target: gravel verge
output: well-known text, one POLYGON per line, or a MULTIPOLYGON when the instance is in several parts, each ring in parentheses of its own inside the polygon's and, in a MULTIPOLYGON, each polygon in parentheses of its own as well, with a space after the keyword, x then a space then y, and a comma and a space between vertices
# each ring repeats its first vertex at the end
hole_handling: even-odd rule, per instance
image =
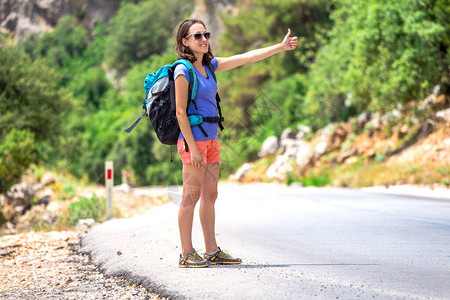
POLYGON ((106 277, 98 270, 96 266, 90 263, 88 256, 78 252, 79 241, 84 232, 74 231, 32 232, 13 235, 0 236, 0 299, 135 299, 161 299, 149 292, 145 288, 127 283, 124 279, 117 277, 106 277))

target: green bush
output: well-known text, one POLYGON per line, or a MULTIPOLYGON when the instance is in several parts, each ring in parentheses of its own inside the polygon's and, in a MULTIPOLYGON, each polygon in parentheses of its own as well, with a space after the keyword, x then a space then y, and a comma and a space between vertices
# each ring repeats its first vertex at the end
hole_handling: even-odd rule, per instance
POLYGON ((326 174, 315 175, 311 173, 308 175, 303 177, 299 180, 302 185, 305 186, 314 186, 319 187, 326 186, 331 184, 331 180, 329 176, 326 174))
POLYGON ((172 0, 165 1, 143 1, 137 4, 122 2, 119 10, 116 16, 111 19, 109 23, 109 36, 107 41, 106 52, 110 66, 122 73, 130 68, 134 63, 143 61, 153 54, 161 54, 168 48, 168 43, 172 38, 172 33, 173 27, 191 12, 194 6, 192 0, 183 2, 172 0))
POLYGON ((4 193, 14 184, 18 182, 22 175, 30 165, 31 163, 36 161, 37 157, 35 149, 35 143, 34 136, 30 131, 26 130, 12 129, 12 131, 6 136, 4 141, 0 145, 0 193, 4 193))
POLYGON ((49 66, 56 68, 61 68, 70 65, 72 59, 81 55, 86 48, 89 42, 88 33, 79 23, 75 17, 69 15, 64 17, 59 20, 57 25, 53 31, 42 34, 38 33, 32 35, 19 44, 18 48, 25 51, 34 59, 43 59, 47 62, 49 66))
POLYGON ((12 48, 6 47, 0 49, 0 139, 3 139, 7 133, 14 129, 26 129, 33 133, 37 142, 45 141, 56 142, 61 132, 61 123, 64 113, 68 111, 68 96, 57 86, 57 75, 40 61, 32 62, 29 56, 12 48))
POLYGON ((375 156, 374 159, 375 162, 383 162, 386 158, 386 154, 382 152, 378 151, 375 156))
POLYGON ((310 116, 317 127, 339 118, 346 101, 352 103, 358 112, 366 109, 385 112, 390 110, 400 103, 405 103, 413 99, 423 99, 436 83, 442 83, 444 92, 448 81, 448 57, 442 49, 448 49, 450 41, 448 27, 448 23, 443 16, 450 8, 444 1, 429 0, 375 1, 362 1, 345 0, 337 2, 337 9, 331 14, 335 24, 329 35, 329 39, 320 50, 309 75, 310 87, 307 96, 306 114, 310 116))
POLYGON ((72 80, 70 83, 70 89, 73 93, 76 98, 80 99, 83 104, 85 105, 87 110, 94 112, 100 109, 101 101, 104 95, 112 86, 110 82, 106 77, 104 72, 101 68, 97 67, 93 67, 82 73, 77 80, 72 80))
POLYGON ((80 219, 88 219, 90 218, 96 221, 103 221, 106 214, 106 199, 104 198, 100 199, 95 195, 90 198, 84 197, 79 200, 79 201, 71 203, 69 207, 69 220, 71 225, 75 226, 80 219))

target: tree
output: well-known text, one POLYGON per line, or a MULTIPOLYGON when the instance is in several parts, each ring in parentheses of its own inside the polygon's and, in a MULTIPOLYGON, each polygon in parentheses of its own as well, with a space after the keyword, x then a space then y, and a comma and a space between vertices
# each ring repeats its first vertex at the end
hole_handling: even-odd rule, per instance
POLYGON ((33 134, 27 130, 23 130, 13 129, 10 133, 6 135, 5 140, 0 145, 0 193, 5 193, 14 184, 20 179, 24 171, 28 168, 30 164, 36 160, 35 143, 33 134))
POLYGON ((56 141, 59 133, 63 115, 69 103, 68 97, 65 92, 58 87, 56 74, 51 70, 41 61, 32 62, 28 55, 7 47, 5 48, 0 48, 0 138, 4 138, 12 129, 27 129, 33 134, 37 142, 46 140, 51 141, 56 141))
POLYGON ((64 17, 59 20, 57 25, 52 32, 38 33, 32 35, 17 46, 17 48, 26 52, 34 59, 43 59, 47 62, 49 66, 59 69, 68 66, 73 58, 80 56, 86 48, 89 42, 88 33, 78 22, 75 17, 69 15, 64 17))
POLYGON ((29 56, 8 47, 1 47, 0 52, 0 139, 2 143, 0 149, 0 192, 3 192, 18 180, 25 169, 32 163, 37 161, 39 148, 36 143, 44 143, 48 145, 55 144, 60 133, 60 127, 68 102, 66 94, 57 86, 55 73, 50 70, 40 61, 32 62, 29 56))
MULTIPOLYGON (((300 39, 296 50, 277 55, 260 62, 234 70, 224 76, 218 75, 227 83, 220 85, 221 94, 232 105, 223 107, 227 115, 239 116, 240 122, 234 122, 241 129, 249 128, 254 125, 244 110, 253 105, 257 96, 265 86, 273 85, 296 73, 306 73, 320 46, 317 37, 332 25, 328 15, 333 7, 323 0, 304 1, 286 0, 277 1, 261 0, 247 0, 240 3, 239 14, 224 17, 225 30, 221 40, 220 57, 240 53, 254 49, 279 43, 290 27, 293 35, 298 35, 300 39)), ((282 94, 280 99, 272 99, 282 107, 285 98, 282 94)))
POLYGON ((320 51, 310 74, 310 86, 307 99, 308 115, 319 117, 312 121, 318 126, 330 121, 340 118, 340 112, 346 99, 355 105, 359 111, 366 109, 385 111, 392 109, 399 103, 404 103, 413 99, 423 99, 437 82, 448 86, 449 48, 449 30, 448 21, 442 16, 449 12, 449 6, 442 1, 431 0, 371 1, 361 1, 341 0, 336 2, 336 9, 332 15, 334 26, 329 35, 329 40, 320 51))
POLYGON ((173 0, 165 1, 144 1, 137 4, 122 2, 119 10, 116 16, 111 19, 109 25, 109 36, 106 49, 106 55, 110 66, 121 72, 125 71, 136 62, 140 62, 146 59, 153 54, 160 54, 166 50, 168 43, 172 38, 172 34, 175 24, 179 23, 182 18, 187 16, 192 11, 193 5, 193 1, 182 2, 173 0))

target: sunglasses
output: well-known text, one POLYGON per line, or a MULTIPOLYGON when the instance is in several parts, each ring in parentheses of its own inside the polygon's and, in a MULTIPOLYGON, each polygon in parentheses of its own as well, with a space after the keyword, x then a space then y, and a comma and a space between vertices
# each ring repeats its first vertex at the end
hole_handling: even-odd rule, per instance
POLYGON ((211 35, 211 32, 206 32, 202 33, 194 33, 189 35, 184 38, 187 39, 192 36, 193 36, 195 40, 199 41, 202 40, 202 36, 204 36, 206 40, 210 40, 209 39, 211 35))

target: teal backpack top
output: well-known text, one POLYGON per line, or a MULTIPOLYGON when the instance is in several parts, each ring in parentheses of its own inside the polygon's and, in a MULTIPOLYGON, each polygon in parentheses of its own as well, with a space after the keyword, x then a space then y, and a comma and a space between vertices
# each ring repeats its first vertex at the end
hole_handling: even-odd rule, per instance
MULTIPOLYGON (((150 112, 152 103, 156 100, 159 100, 156 102, 171 104, 171 110, 175 111, 175 101, 174 80, 173 76, 176 65, 181 64, 185 65, 189 73, 189 83, 188 106, 195 99, 198 88, 198 83, 196 74, 191 63, 188 60, 180 59, 175 62, 164 66, 155 72, 147 75, 144 81, 145 99, 143 104, 144 114, 137 119, 134 124, 124 131, 128 133, 132 131, 144 116, 150 116, 150 120, 152 121, 150 112)), ((161 140, 160 136, 158 136, 161 142, 166 144, 166 139, 161 140)), ((155 130, 158 134, 157 128, 153 126, 155 130)), ((166 121, 171 121, 169 120, 161 120, 161 122, 166 121)), ((159 107, 155 108, 159 110, 159 107)))
MULTIPOLYGON (((168 78, 169 74, 169 68, 174 72, 176 65, 180 64, 180 63, 184 65, 188 70, 189 74, 189 82, 191 91, 190 94, 192 100, 194 100, 196 96, 198 89, 198 83, 197 76, 194 70, 192 64, 188 60, 184 59, 180 59, 172 64, 166 65, 162 67, 154 73, 149 73, 144 81, 144 88, 146 96, 145 104, 147 104, 148 93, 152 88, 160 79, 164 77, 168 78), (190 86, 192 82, 192 87, 190 86)), ((164 83, 159 83, 162 84, 164 83)))

